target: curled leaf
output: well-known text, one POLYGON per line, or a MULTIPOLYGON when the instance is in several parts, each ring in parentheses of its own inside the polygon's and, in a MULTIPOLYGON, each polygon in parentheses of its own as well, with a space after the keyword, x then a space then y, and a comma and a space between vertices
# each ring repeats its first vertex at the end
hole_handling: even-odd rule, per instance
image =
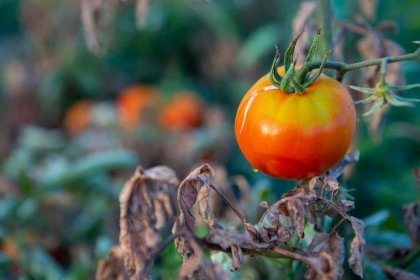
POLYGON ((145 170, 138 168, 130 180, 126 182, 123 189, 120 194, 120 245, 124 255, 124 263, 127 274, 138 279, 148 278, 151 267, 154 261, 155 255, 159 250, 159 245, 161 240, 160 231, 166 222, 177 214, 175 206, 175 191, 178 180, 174 172, 170 168, 163 166, 145 170))
POLYGON ((210 188, 207 186, 203 186, 199 191, 197 200, 198 202, 199 208, 199 212, 202 217, 207 225, 212 229, 223 229, 223 228, 219 223, 210 207, 209 202, 210 192, 210 188))
POLYGON ((391 279, 400 280, 420 280, 420 276, 414 274, 402 269, 395 267, 385 265, 381 265, 382 269, 390 276, 393 278, 391 279))
MULTIPOLYGON (((188 238, 188 236, 193 237, 197 236, 195 229, 195 218, 192 211, 192 207, 196 203, 199 191, 202 187, 207 188, 211 182, 211 179, 214 175, 214 170, 208 165, 206 164, 194 170, 183 180, 178 189, 178 195, 177 199, 179 208, 181 213, 172 230, 174 234, 181 232, 185 229, 188 234, 185 234, 175 239, 176 250, 183 260, 183 267, 180 274, 193 279, 202 279, 196 277, 204 277, 203 279, 208 278, 202 262, 202 250, 192 238, 188 238)), ((200 211, 203 216, 204 216, 206 223, 210 223, 210 226, 217 226, 218 222, 214 219, 214 215, 208 212, 211 211, 207 206, 206 197, 208 198, 208 193, 203 191, 200 195, 201 204, 200 211)))
POLYGON ((409 231, 412 243, 412 247, 416 247, 420 245, 420 216, 419 209, 420 204, 418 203, 410 203, 412 204, 405 205, 403 209, 404 209, 404 221, 409 231))
POLYGON ((364 248, 366 242, 365 239, 364 229, 364 225, 363 221, 354 217, 349 217, 353 229, 355 233, 355 237, 353 239, 351 243, 349 263, 350 267, 357 276, 363 277, 363 271, 362 264, 364 248))
MULTIPOLYGON (((330 234, 322 233, 317 233, 313 239, 307 250, 308 254, 315 257, 319 257, 323 254, 328 256, 329 263, 328 267, 330 268, 328 272, 329 274, 329 279, 342 279, 344 272, 343 266, 345 254, 344 243, 344 238, 340 237, 335 231, 330 234)), ((315 279, 316 273, 312 268, 308 268, 305 275, 306 279, 315 279)))
POLYGON ((108 260, 99 260, 96 275, 96 280, 112 280, 116 279, 121 280, 128 280, 128 276, 125 272, 124 265, 124 257, 123 252, 120 246, 114 246, 110 251, 108 260))
POLYGON ((242 265, 244 258, 244 256, 241 247, 235 244, 231 246, 231 252, 233 260, 232 265, 231 271, 239 271, 242 265))

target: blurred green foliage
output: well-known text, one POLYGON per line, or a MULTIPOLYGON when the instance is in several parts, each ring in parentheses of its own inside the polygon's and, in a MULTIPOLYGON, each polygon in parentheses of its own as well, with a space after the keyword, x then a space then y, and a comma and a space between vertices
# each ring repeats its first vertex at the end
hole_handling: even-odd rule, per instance
MULTIPOLYGON (((301 1, 271 0, 264 1, 246 0, 211 1, 208 5, 196 0, 180 1, 151 1, 144 29, 137 29, 133 1, 121 1, 100 12, 101 22, 96 32, 103 51, 97 55, 87 46, 79 1, 61 1, 1 0, 0 5, 0 242, 0 279, 80 279, 93 279, 98 259, 106 258, 110 247, 118 242, 119 192, 137 165, 171 164, 177 169, 173 154, 185 145, 181 159, 192 165, 179 170, 180 179, 199 162, 208 158, 225 167, 230 175, 243 174, 248 179, 258 199, 272 202, 296 183, 278 181, 253 172, 236 145, 233 135, 233 123, 237 105, 250 85, 269 70, 276 45, 283 54, 292 37, 292 23, 301 1), (160 89, 164 100, 172 98, 181 90, 192 90, 204 100, 207 114, 211 114, 216 108, 222 112, 222 121, 216 122, 210 118, 205 126, 185 134, 162 131, 149 124, 141 124, 132 134, 119 130, 113 122, 96 123, 81 135, 70 135, 63 127, 63 119, 68 108, 77 101, 85 99, 112 103, 126 86, 139 83, 149 83, 160 89)), ((368 130, 369 120, 362 117, 360 108, 355 148, 361 152, 360 160, 344 184, 355 198, 356 208, 352 214, 365 219, 368 243, 409 246, 409 238, 403 223, 401 205, 419 200, 419 192, 412 169, 420 166, 420 109, 414 108, 391 108, 384 121, 378 141, 368 130)), ((374 26, 382 20, 393 20, 399 27, 399 33, 385 34, 409 52, 417 48, 411 41, 419 40, 420 20, 420 4, 415 0, 403 0, 397 4, 379 0, 376 16, 369 21, 374 26)), ((156 279, 169 279, 175 276, 181 261, 171 246, 165 252, 153 272, 156 279)), ((336 19, 349 23, 360 10, 354 2, 334 0, 332 4, 336 19)), ((344 47, 346 62, 360 61, 361 57, 353 50, 360 35, 348 34, 344 47)), ((403 66, 407 84, 418 83, 420 70, 419 62, 405 62, 403 66)), ((284 271, 284 263, 264 260, 253 264, 266 271, 265 277, 277 278, 269 271, 284 271)), ((384 279, 384 273, 373 264, 366 263, 366 279, 384 279)), ((255 271, 244 268, 243 279, 249 279, 255 271)), ((228 256, 221 254, 213 257, 226 265, 228 256)), ((348 79, 357 84, 362 78, 357 72, 348 79)), ((409 269, 420 275, 420 265, 418 261, 409 269)), ((104 112, 98 119, 114 116, 115 112, 104 112)), ((412 90, 405 94, 415 97, 418 91, 412 90)))

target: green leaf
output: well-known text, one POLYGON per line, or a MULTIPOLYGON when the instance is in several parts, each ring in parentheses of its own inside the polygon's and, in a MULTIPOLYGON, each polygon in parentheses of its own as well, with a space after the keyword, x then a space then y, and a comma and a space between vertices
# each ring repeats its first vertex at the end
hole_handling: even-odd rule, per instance
POLYGON ((114 169, 121 168, 133 167, 137 164, 138 160, 137 156, 132 152, 127 150, 120 149, 118 150, 105 151, 84 157, 67 167, 53 174, 48 174, 40 180, 41 185, 48 186, 52 186, 60 184, 66 184, 74 182, 97 172, 109 171, 114 169))
POLYGON ((313 40, 310 48, 308 52, 308 54, 306 58, 306 63, 315 61, 316 59, 319 47, 319 40, 320 36, 321 28, 319 28, 313 40))
POLYGON ((300 38, 304 31, 303 31, 299 34, 298 34, 296 38, 291 43, 286 51, 284 61, 284 66, 286 70, 290 68, 290 67, 293 63, 294 59, 294 52, 296 44, 299 38, 300 38))

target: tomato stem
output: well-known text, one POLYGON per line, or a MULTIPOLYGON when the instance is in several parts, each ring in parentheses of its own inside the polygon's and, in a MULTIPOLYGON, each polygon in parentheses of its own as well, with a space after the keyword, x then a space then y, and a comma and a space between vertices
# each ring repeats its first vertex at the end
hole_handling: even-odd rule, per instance
MULTIPOLYGON (((388 57, 368 60, 351 64, 347 64, 343 62, 329 61, 325 61, 323 68, 327 69, 332 69, 337 71, 337 75, 336 79, 341 81, 344 75, 348 72, 368 67, 382 64, 383 59, 387 59, 387 63, 392 63, 399 62, 403 61, 416 60, 420 61, 420 48, 415 51, 415 52, 408 54, 392 57, 388 57)), ((313 62, 305 63, 299 72, 295 77, 298 82, 302 83, 306 75, 311 71, 315 69, 319 69, 323 62, 321 61, 315 61, 313 62)))
POLYGON ((317 0, 317 20, 319 25, 323 26, 323 31, 320 40, 320 53, 321 57, 325 56, 327 53, 332 47, 332 21, 331 16, 332 12, 331 9, 330 0, 317 0))

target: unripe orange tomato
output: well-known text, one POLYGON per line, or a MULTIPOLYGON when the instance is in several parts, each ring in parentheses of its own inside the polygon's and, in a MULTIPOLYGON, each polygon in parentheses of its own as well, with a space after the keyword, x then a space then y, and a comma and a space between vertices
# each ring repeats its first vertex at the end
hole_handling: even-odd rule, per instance
POLYGON ((64 118, 64 126, 65 130, 71 134, 78 134, 86 130, 92 123, 92 109, 94 105, 94 101, 88 100, 80 100, 72 105, 66 112, 64 118))
MULTIPOLYGON (((330 169, 341 160, 348 150, 354 135, 356 124, 356 114, 352 98, 346 87, 332 78, 322 75, 301 94, 295 93, 287 93, 278 88, 271 86, 268 73, 255 83, 246 94, 239 105, 235 122, 235 133, 238 144, 245 157, 251 164, 253 169, 278 179, 293 180, 310 178, 320 174, 330 169)), ((280 75, 284 75, 284 69, 280 66, 279 71, 280 75)))
POLYGON ((204 108, 202 102, 198 96, 191 92, 180 92, 175 95, 163 108, 160 115, 160 122, 162 126, 167 129, 178 130, 182 130, 200 127, 202 125, 204 117, 204 108))
POLYGON ((116 101, 117 113, 118 113, 120 125, 124 128, 129 130, 135 128, 142 120, 143 115, 146 110, 152 107, 157 104, 157 100, 160 96, 158 89, 153 86, 144 84, 137 84, 128 87, 122 90, 116 101))

